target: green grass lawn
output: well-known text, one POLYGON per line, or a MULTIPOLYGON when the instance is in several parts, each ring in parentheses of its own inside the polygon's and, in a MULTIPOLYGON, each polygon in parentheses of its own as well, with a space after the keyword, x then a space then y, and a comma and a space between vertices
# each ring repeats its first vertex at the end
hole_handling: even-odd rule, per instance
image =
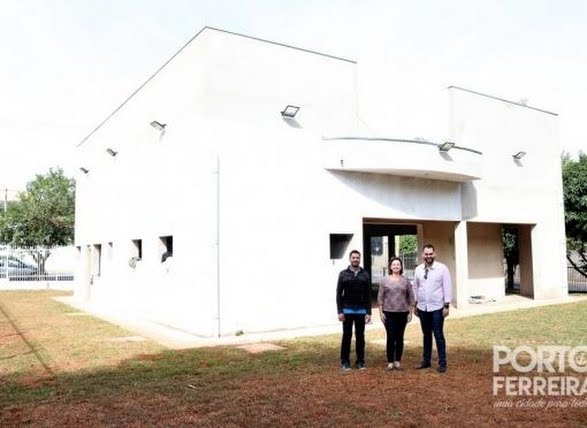
POLYGON ((92 317, 79 315, 76 310, 50 299, 59 292, 15 292, 0 292, 0 425, 96 425, 305 426, 343 426, 373 423, 380 425, 465 424, 494 425, 499 423, 529 425, 539 420, 542 424, 583 425, 587 420, 587 407, 565 409, 495 408, 492 392, 492 345, 587 345, 587 302, 553 306, 459 319, 448 319, 445 327, 449 357, 449 373, 442 375, 430 370, 418 371, 412 369, 420 360, 421 337, 416 319, 408 326, 404 359, 405 373, 384 372, 385 348, 375 342, 386 337, 382 328, 367 332, 367 371, 340 374, 338 360, 340 335, 334 335, 275 342, 286 350, 252 354, 232 346, 170 351, 151 341, 124 341, 135 334, 92 317))

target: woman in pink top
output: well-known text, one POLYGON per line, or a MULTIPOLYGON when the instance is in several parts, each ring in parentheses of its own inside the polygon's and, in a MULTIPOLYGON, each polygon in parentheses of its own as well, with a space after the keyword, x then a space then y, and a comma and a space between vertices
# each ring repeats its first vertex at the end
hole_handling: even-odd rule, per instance
POLYGON ((410 282, 403 274, 403 264, 401 259, 397 257, 392 257, 389 263, 389 275, 382 278, 379 288, 378 297, 381 319, 385 326, 387 335, 387 370, 404 370, 401 366, 401 359, 403 351, 404 334, 407 323, 411 321, 413 309, 415 301, 412 286, 410 282))

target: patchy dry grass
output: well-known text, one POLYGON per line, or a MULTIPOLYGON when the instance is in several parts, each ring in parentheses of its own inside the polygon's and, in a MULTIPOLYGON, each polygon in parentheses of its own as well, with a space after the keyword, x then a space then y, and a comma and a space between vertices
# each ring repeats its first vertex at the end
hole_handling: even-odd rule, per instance
POLYGON ((119 337, 132 335, 128 331, 90 316, 70 316, 78 311, 55 301, 50 297, 67 294, 63 292, 49 291, 12 291, 0 293, 0 376, 5 380, 16 380, 20 378, 51 376, 55 373, 72 372, 115 364, 132 357, 138 353, 151 353, 161 351, 162 347, 152 342, 135 343, 131 342, 113 343, 107 340, 119 337))
MULTIPOLYGON (((411 369, 419 360, 421 349, 419 328, 415 322, 410 325, 406 339, 405 372, 384 372, 385 352, 382 346, 369 343, 367 353, 368 371, 341 374, 338 367, 339 335, 275 342, 286 350, 252 354, 235 347, 221 347, 168 352, 152 342, 117 343, 102 340, 109 337, 130 336, 129 332, 90 317, 65 316, 71 309, 48 298, 55 293, 0 293, 0 303, 5 314, 0 316, 0 425, 35 425, 142 426, 147 425, 252 426, 343 426, 372 424, 392 426, 439 425, 529 425, 533 424, 566 426, 583 425, 587 419, 587 407, 562 409, 494 408, 491 365, 493 344, 560 344, 572 346, 586 343, 587 303, 547 307, 447 321, 446 331, 449 348, 449 373, 442 375, 430 370, 418 371, 411 369)), ((382 329, 368 333, 368 342, 385 337, 382 329)))

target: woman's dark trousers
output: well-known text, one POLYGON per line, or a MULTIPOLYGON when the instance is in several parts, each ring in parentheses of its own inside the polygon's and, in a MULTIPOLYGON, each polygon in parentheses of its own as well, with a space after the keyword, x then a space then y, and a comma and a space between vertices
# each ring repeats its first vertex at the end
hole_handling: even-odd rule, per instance
POLYGON ((390 363, 401 360, 403 352, 404 342, 404 334, 407 322, 408 312, 390 312, 384 311, 385 317, 385 325, 387 336, 387 361, 390 363))

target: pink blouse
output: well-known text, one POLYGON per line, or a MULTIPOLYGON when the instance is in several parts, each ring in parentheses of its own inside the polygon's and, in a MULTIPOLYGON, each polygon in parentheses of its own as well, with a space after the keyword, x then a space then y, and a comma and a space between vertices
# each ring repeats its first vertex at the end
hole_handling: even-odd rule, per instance
POLYGON ((409 312, 412 305, 414 305, 415 301, 412 285, 408 279, 402 275, 399 279, 392 278, 391 274, 381 278, 378 295, 378 301, 380 310, 390 312, 409 312))

